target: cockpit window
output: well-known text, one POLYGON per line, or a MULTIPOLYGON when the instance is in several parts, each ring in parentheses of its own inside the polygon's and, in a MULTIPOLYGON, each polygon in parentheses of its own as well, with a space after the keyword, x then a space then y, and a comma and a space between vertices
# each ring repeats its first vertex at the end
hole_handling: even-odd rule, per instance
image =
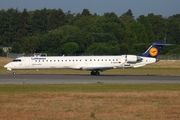
POLYGON ((21 59, 15 59, 11 62, 21 62, 21 59))

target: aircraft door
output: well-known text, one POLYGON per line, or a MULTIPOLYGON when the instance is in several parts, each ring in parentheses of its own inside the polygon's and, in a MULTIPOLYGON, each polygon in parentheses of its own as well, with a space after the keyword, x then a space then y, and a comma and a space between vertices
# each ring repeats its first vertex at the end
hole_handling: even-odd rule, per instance
POLYGON ((25 60, 24 58, 25 63, 25 67, 30 67, 30 58, 26 58, 25 60))

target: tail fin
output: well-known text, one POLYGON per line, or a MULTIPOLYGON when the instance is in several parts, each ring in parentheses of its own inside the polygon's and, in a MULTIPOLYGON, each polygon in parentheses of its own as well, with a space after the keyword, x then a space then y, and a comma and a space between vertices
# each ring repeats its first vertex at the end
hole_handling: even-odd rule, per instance
POLYGON ((174 44, 168 44, 164 42, 155 42, 146 50, 147 51, 142 54, 141 54, 137 56, 151 57, 156 58, 160 52, 162 47, 165 46, 170 46, 174 44))

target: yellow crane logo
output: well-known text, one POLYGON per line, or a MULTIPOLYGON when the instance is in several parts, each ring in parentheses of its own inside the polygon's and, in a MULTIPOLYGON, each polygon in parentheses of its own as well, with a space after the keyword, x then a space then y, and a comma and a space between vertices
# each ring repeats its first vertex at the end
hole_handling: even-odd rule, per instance
POLYGON ((153 47, 152 47, 149 52, 152 57, 156 56, 158 53, 158 52, 157 48, 153 47))

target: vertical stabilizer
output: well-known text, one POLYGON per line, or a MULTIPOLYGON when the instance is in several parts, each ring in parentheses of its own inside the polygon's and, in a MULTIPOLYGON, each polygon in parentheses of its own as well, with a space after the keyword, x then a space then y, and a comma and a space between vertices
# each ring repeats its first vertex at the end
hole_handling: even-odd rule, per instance
POLYGON ((142 54, 141 54, 137 56, 150 57, 156 58, 160 52, 163 46, 170 46, 174 44, 168 44, 164 42, 155 42, 146 50, 147 51, 142 54))

